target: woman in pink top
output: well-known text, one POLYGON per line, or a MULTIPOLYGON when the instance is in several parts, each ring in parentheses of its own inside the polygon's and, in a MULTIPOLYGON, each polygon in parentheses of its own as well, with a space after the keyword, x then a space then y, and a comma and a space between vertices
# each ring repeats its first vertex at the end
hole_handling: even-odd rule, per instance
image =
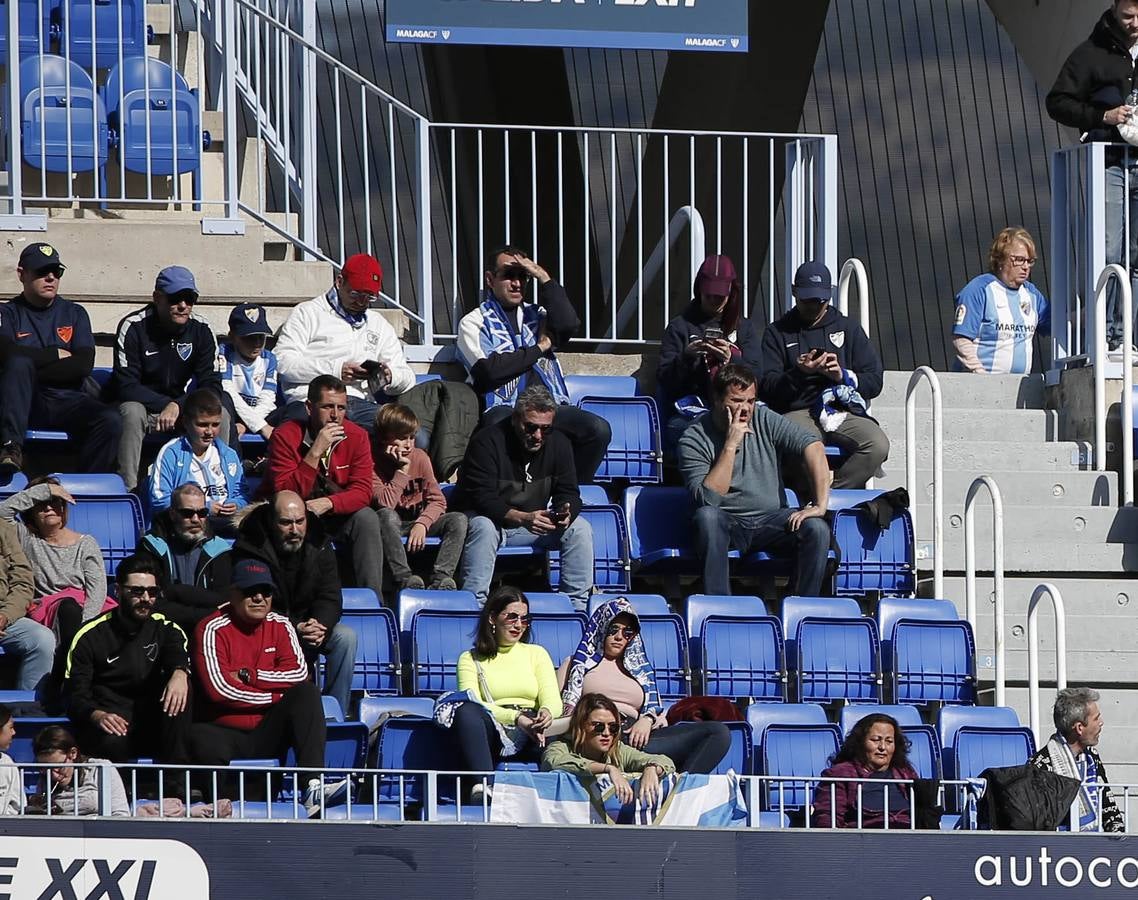
POLYGON ((621 597, 600 605, 590 619, 583 638, 574 654, 562 663, 559 674, 566 716, 586 693, 601 693, 614 701, 622 714, 623 740, 634 749, 666 756, 675 762, 678 772, 711 773, 725 755, 730 745, 730 733, 722 722, 683 723, 669 727, 658 695, 651 663, 647 658, 641 637, 639 620, 630 601, 621 597))

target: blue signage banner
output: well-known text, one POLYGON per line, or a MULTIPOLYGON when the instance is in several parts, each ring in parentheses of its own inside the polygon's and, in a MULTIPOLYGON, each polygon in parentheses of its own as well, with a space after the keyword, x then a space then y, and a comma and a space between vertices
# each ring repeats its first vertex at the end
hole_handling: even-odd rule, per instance
POLYGON ((387 41, 445 44, 509 45, 663 50, 694 50, 743 53, 748 51, 748 0, 386 0, 386 37, 387 41))

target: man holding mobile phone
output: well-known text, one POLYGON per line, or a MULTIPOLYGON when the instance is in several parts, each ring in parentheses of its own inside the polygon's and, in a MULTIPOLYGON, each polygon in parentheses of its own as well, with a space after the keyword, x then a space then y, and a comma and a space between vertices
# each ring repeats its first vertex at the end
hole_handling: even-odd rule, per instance
MULTIPOLYGON (((878 353, 859 326, 831 307, 833 288, 830 271, 822 262, 807 262, 798 267, 792 287, 796 306, 768 327, 762 339, 758 397, 776 411, 827 443, 843 448, 847 456, 834 475, 834 489, 863 489, 889 455, 889 439, 867 412, 867 402, 880 394, 883 383, 883 366, 878 353)), ((788 480, 797 488, 805 485, 802 472, 788 473, 788 480)))

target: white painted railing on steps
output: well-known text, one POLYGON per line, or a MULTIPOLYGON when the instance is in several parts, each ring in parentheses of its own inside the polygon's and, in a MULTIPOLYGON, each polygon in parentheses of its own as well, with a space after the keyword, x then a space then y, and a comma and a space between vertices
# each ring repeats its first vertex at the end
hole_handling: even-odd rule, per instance
POLYGON ((1130 283, 1122 266, 1109 263, 1101 272, 1096 283, 1093 309, 1095 325, 1094 391, 1095 419, 1095 467, 1097 471, 1107 471, 1107 441, 1106 436, 1107 412, 1105 389, 1107 358, 1105 299, 1111 281, 1116 281, 1122 304, 1122 390, 1120 402, 1122 504, 1129 507, 1134 504, 1133 368, 1135 360, 1133 349, 1133 297, 1130 283))
POLYGON ((1029 602, 1027 617, 1029 716, 1030 726, 1034 734, 1037 746, 1042 746, 1046 736, 1042 729, 1039 699, 1040 679, 1039 668, 1038 607, 1044 598, 1050 599, 1055 619, 1056 687, 1059 691, 1067 687, 1066 646, 1066 611, 1060 590, 1053 583, 1041 583, 1034 589, 1029 602))
POLYGON ((917 547, 921 546, 919 527, 918 507, 923 505, 923 491, 917 482, 916 431, 916 389, 922 380, 928 380, 932 399, 932 477, 933 533, 932 550, 934 569, 934 597, 944 597, 944 574, 943 443, 943 417, 941 387, 936 372, 928 366, 921 366, 914 371, 907 385, 905 397, 906 467, 906 489, 909 495, 914 524, 914 534, 917 547))
POLYGON ((989 491, 992 500, 993 520, 994 636, 995 674, 995 706, 1006 706, 1004 551, 1004 514, 1002 496, 997 483, 987 474, 976 478, 970 486, 966 496, 964 523, 966 616, 975 634, 977 627, 975 525, 975 501, 980 491, 985 488, 989 491))
POLYGON ((849 287, 852 280, 856 283, 858 299, 859 323, 862 330, 868 338, 870 334, 870 298, 868 277, 865 266, 859 258, 850 258, 843 265, 839 276, 837 294, 837 303, 839 312, 843 315, 849 316, 849 287))

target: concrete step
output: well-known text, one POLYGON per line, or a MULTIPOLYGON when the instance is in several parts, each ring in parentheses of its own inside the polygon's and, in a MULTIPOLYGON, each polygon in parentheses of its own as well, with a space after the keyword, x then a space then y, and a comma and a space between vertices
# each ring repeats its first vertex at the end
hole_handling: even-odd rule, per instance
MULTIPOLYGON (((963 441, 1050 441, 1059 438, 1059 417, 1057 411, 1037 409, 1008 409, 995 411, 990 408, 953 407, 945 410, 942 427, 944 441, 953 444, 963 441)), ((871 413, 887 434, 903 439, 905 432, 905 411, 903 407, 874 405, 871 413)), ((922 412, 915 421, 917 435, 931 435, 931 419, 922 412)))
MULTIPOLYGON (((1045 406, 1043 376, 997 375, 980 376, 968 373, 937 372, 937 376, 942 392, 942 404, 945 409, 962 407, 995 410, 1031 408, 1040 409, 1045 406)), ((904 408, 906 388, 912 373, 900 371, 886 371, 881 395, 873 401, 874 405, 904 408)), ((916 409, 931 411, 930 391, 927 382, 923 382, 916 392, 916 409)))
MULTIPOLYGON (((1004 506, 1004 538, 1023 542, 1057 540, 1084 543, 1108 543, 1123 544, 1138 541, 1138 509, 1131 507, 1118 508, 1073 506, 1042 510, 1037 507, 1004 506)), ((948 543, 964 541, 964 518, 963 497, 953 502, 946 501, 945 508, 946 519, 945 530, 948 543)), ((976 543, 978 548, 991 547, 992 521, 990 505, 985 496, 977 500, 975 511, 976 543)), ((921 514, 918 531, 923 534, 929 521, 921 514)), ((929 503, 921 508, 921 513, 932 508, 929 503)))
MULTIPOLYGON (((1117 472, 1073 471, 1062 472, 1002 471, 992 476, 999 486, 1005 504, 1016 506, 1028 506, 1046 509, 1071 506, 1117 507, 1119 493, 1117 472)), ((969 488, 976 476, 973 472, 945 468, 944 477, 944 494, 947 504, 958 501, 962 504, 969 488)), ((902 456, 887 464, 887 475, 876 480, 875 487, 886 490, 905 485, 902 456)), ((932 482, 931 471, 918 468, 917 484, 921 486, 925 502, 932 502, 932 482)))
MULTIPOLYGON (((1005 572, 1011 573, 1091 575, 1114 574, 1138 571, 1138 543, 1107 543, 1099 541, 1081 542, 1058 536, 1026 540, 1009 533, 1004 540, 1005 572)), ((922 582, 932 569, 932 559, 921 555, 931 541, 931 527, 928 521, 930 510, 926 507, 919 512, 917 529, 918 563, 922 582)), ((949 539, 943 552, 946 572, 964 572, 964 541, 949 539)), ((991 570, 992 546, 990 537, 978 527, 976 544, 978 569, 991 570)))
MULTIPOLYGON (((945 441, 942 450, 944 471, 961 471, 974 475, 1013 471, 1048 472, 1089 471, 1092 467, 1091 445, 1081 441, 1044 442, 1040 441, 945 441)), ((905 444, 903 430, 900 434, 888 433, 891 441, 890 457, 885 466, 886 473, 896 473, 903 477, 905 465, 905 444)), ((932 461, 931 439, 918 437, 916 452, 918 470, 926 469, 931 471, 932 461)))

